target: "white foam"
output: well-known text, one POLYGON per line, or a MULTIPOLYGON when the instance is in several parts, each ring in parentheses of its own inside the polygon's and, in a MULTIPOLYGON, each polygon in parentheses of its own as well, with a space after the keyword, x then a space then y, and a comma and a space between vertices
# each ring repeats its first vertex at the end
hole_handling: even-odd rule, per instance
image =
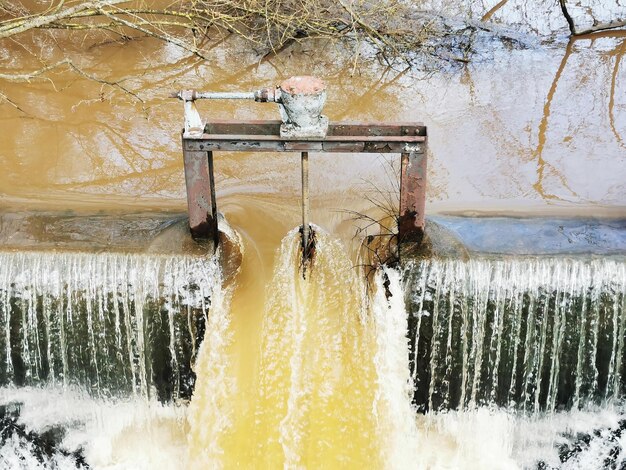
MULTIPOLYGON (((90 467, 94 469, 135 469, 140 470, 157 468, 166 470, 183 468, 186 457, 187 410, 185 406, 165 405, 138 397, 127 401, 96 400, 79 391, 57 387, 37 388, 0 388, 0 404, 20 403, 20 411, 17 423, 24 426, 27 432, 41 433, 55 427, 66 431, 59 447, 71 453, 81 449, 90 467)), ((5 443, 1 456, 13 465, 5 468, 40 468, 40 464, 27 446, 14 439, 5 443), (16 458, 26 459, 18 466, 16 458)), ((73 468, 72 460, 59 454, 52 457, 45 468, 73 468)))

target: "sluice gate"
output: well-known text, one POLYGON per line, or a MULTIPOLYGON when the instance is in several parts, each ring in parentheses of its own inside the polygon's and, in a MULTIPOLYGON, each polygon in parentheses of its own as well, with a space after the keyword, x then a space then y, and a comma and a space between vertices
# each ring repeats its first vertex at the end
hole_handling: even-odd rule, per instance
POLYGON ((265 88, 251 92, 202 92, 186 90, 172 94, 184 102, 185 118, 182 140, 190 229, 194 238, 218 241, 217 209, 214 167, 214 151, 275 152, 299 152, 301 156, 302 182, 302 232, 304 256, 307 257, 310 239, 309 230, 309 190, 308 181, 309 153, 397 153, 401 155, 400 198, 398 225, 398 243, 420 244, 424 236, 427 150, 427 127, 417 122, 331 122, 321 114, 326 98, 326 85, 314 76, 290 77, 275 88, 265 88), (260 102, 273 102, 279 105, 281 120, 219 121, 204 122, 194 104, 198 99, 245 99, 260 102))

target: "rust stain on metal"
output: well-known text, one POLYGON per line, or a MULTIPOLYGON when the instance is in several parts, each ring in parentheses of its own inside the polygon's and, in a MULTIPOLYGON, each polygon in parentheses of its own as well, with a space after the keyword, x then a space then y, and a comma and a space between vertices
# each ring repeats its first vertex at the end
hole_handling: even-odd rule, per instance
MULTIPOLYGON (((379 123, 357 122, 330 122, 327 135, 323 139, 337 138, 338 136, 359 137, 382 137, 384 141, 387 136, 401 139, 411 136, 426 137, 426 127, 421 123, 379 123)), ((272 136, 276 139, 289 140, 279 136, 282 120, 251 120, 243 121, 221 120, 213 120, 206 123, 206 134, 202 137, 221 135, 235 135, 248 136, 259 135, 272 136)))
POLYGON ((310 142, 292 141, 288 141, 284 143, 284 151, 298 151, 302 150, 311 151, 323 151, 323 146, 322 142, 310 142))
POLYGON ((412 242, 421 243, 424 234, 425 214, 426 172, 426 155, 422 153, 410 152, 401 154, 401 169, 400 202, 398 225, 398 243, 412 242))
POLYGON ((284 81, 280 84, 280 88, 292 94, 317 94, 327 89, 326 86, 322 80, 312 76, 298 76, 296 77, 292 77, 284 81))
POLYGON ((210 152, 185 150, 183 154, 186 186, 187 190, 187 198, 190 230, 194 238, 213 239, 215 242, 217 231, 216 204, 214 198, 215 191, 212 170, 212 159, 210 159, 210 152))

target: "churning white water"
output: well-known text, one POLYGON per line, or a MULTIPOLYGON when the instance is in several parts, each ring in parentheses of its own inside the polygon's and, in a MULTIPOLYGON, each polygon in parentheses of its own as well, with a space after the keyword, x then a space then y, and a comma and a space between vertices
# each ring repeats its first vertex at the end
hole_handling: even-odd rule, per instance
POLYGON ((182 400, 190 396, 194 381, 191 365, 213 298, 220 299, 220 273, 216 259, 197 256, 163 256, 159 255, 61 252, 0 252, 0 401, 0 468, 72 468, 87 465, 92 468, 121 469, 179 468, 186 457, 187 409, 182 400))

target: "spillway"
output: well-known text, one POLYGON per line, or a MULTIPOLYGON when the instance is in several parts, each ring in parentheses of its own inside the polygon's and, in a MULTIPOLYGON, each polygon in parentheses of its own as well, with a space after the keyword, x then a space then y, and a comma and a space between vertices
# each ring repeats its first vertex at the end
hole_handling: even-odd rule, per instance
POLYGON ((106 253, 21 251, 0 253, 0 383, 4 385, 27 386, 55 385, 83 387, 96 397, 121 397, 129 394, 166 400, 191 397, 194 380, 191 363, 204 333, 205 320, 209 310, 213 288, 220 283, 220 270, 214 257, 106 253))
POLYGON ((498 259, 479 257, 467 261, 435 259, 407 266, 405 271, 406 295, 411 314, 412 372, 416 384, 415 401, 421 410, 463 409, 491 405, 533 412, 581 407, 620 399, 624 392, 625 331, 626 267, 622 258, 512 257, 498 259))

